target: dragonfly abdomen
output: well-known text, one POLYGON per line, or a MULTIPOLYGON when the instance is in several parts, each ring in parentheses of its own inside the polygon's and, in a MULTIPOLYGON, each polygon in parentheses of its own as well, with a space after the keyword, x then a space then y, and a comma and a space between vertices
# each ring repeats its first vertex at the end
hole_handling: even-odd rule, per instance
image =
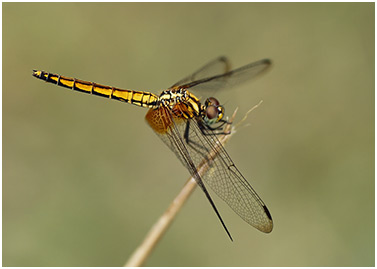
POLYGON ((126 90, 104 85, 99 84, 92 82, 85 81, 73 78, 50 73, 38 70, 33 70, 33 76, 37 78, 45 81, 51 83, 77 91, 100 96, 121 101, 142 107, 155 108, 158 104, 158 97, 154 94, 147 92, 130 90, 126 90))

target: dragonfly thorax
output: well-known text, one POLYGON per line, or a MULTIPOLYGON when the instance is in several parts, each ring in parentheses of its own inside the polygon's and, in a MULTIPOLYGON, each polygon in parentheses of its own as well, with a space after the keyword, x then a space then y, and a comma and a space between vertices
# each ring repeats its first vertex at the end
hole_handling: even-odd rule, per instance
POLYGON ((159 103, 164 106, 168 106, 171 108, 176 104, 178 103, 185 102, 189 99, 189 95, 186 89, 174 89, 170 90, 166 90, 161 93, 159 97, 159 103))
POLYGON ((187 90, 183 88, 171 88, 173 89, 166 90, 162 92, 158 99, 157 108, 163 107, 168 108, 175 117, 182 118, 190 119, 196 117, 200 117, 201 113, 201 105, 199 99, 194 95, 187 90))
POLYGON ((191 118, 196 117, 200 117, 206 125, 211 125, 218 122, 223 118, 224 114, 224 109, 216 98, 212 97, 207 98, 205 104, 201 104, 199 100, 195 95, 183 88, 174 89, 168 90, 163 91, 159 97, 159 105, 162 106, 169 107, 173 112, 176 116, 180 117, 191 118))

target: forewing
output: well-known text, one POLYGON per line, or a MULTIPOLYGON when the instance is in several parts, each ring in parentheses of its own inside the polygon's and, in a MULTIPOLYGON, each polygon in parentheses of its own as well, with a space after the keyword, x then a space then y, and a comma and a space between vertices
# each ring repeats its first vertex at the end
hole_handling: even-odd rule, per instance
POLYGON ((241 218, 254 227, 266 233, 271 232, 273 225, 271 216, 266 206, 251 186, 242 175, 236 167, 212 130, 204 129, 200 127, 200 119, 189 119, 174 117, 171 113, 169 109, 161 108, 156 110, 150 109, 147 115, 148 121, 156 133, 171 150, 175 153, 177 157, 188 170, 202 189, 222 223, 229 236, 230 235, 206 188, 207 185, 234 210, 241 218), (160 119, 168 116, 166 128, 154 128, 155 124, 153 119, 160 119), (158 114, 161 111, 165 113, 158 114))
POLYGON ((231 71, 225 73, 210 77, 202 78, 195 81, 190 82, 179 86, 183 88, 187 88, 191 90, 200 91, 216 90, 220 90, 226 88, 231 88, 252 79, 263 72, 268 69, 271 64, 270 60, 265 59, 252 63, 231 71))
POLYGON ((146 116, 147 121, 154 131, 171 150, 175 153, 178 158, 187 169, 200 187, 214 210, 222 225, 231 240, 233 240, 228 229, 227 228, 210 195, 205 185, 202 180, 199 170, 202 171, 205 166, 201 168, 195 165, 190 155, 184 139, 184 130, 189 120, 182 117, 174 117, 169 108, 161 107, 158 109, 150 109, 146 116))
POLYGON ((205 130, 205 136, 198 123, 192 119, 189 130, 189 142, 186 146, 195 165, 198 166, 205 158, 210 164, 211 168, 206 174, 202 175, 203 182, 208 186, 234 210, 241 218, 254 227, 263 232, 268 233, 272 231, 273 225, 271 216, 266 206, 261 199, 239 171, 213 132, 209 130, 205 130), (208 157, 211 152, 215 152, 217 157, 213 159, 208 157))
POLYGON ((192 74, 186 77, 174 84, 171 88, 182 85, 188 84, 194 81, 197 81, 202 79, 219 75, 226 73, 230 71, 230 63, 228 59, 226 57, 222 56, 215 59, 208 63, 192 74))

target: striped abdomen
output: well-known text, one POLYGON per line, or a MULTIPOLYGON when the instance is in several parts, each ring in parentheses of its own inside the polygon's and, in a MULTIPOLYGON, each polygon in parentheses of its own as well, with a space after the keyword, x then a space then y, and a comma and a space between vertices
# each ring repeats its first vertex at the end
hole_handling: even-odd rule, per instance
POLYGON ((62 76, 38 70, 33 70, 33 76, 42 80, 64 87, 72 89, 78 91, 100 96, 121 101, 135 105, 143 107, 156 108, 158 105, 158 97, 154 94, 147 92, 140 91, 126 90, 108 86, 106 86, 92 82, 85 81, 73 78, 67 77, 62 76))

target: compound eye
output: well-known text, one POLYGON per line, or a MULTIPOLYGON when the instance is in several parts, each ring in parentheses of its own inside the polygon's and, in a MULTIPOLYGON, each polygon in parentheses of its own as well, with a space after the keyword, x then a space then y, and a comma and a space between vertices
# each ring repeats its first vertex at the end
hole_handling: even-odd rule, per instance
POLYGON ((219 101, 215 98, 213 97, 209 97, 208 100, 209 101, 211 105, 218 106, 220 105, 219 101))
POLYGON ((216 107, 212 105, 210 106, 208 106, 206 110, 206 116, 209 120, 216 119, 218 116, 219 112, 217 108, 218 107, 216 107))

